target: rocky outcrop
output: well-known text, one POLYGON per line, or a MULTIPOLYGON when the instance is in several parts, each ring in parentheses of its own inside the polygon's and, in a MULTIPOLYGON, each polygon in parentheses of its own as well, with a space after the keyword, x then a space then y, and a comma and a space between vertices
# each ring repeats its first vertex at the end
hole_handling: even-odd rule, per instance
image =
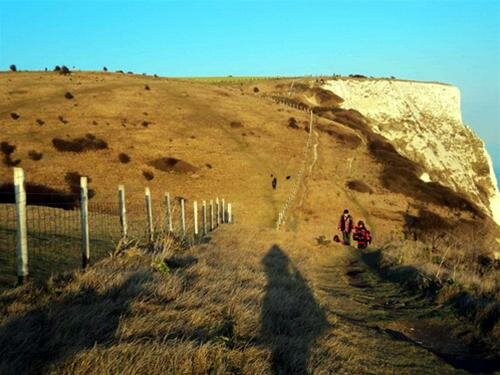
POLYGON ((500 196, 491 160, 483 142, 462 120, 460 106, 460 92, 458 88, 450 85, 435 83, 379 79, 334 79, 326 82, 321 88, 331 91, 343 99, 341 107, 356 109, 369 119, 373 130, 391 141, 398 152, 421 165, 425 171, 420 178, 424 181, 436 181, 458 192, 464 193, 500 225, 500 196))

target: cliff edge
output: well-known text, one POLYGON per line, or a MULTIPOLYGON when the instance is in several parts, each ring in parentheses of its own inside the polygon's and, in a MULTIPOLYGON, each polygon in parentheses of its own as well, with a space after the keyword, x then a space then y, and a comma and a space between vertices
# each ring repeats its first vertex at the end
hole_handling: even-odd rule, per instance
POLYGON ((500 225, 500 196, 491 158, 486 149, 484 143, 462 120, 460 105, 460 92, 458 88, 447 84, 381 79, 335 79, 326 81, 322 87, 334 93, 343 99, 342 108, 358 110, 370 120, 370 125, 374 131, 387 138, 402 155, 420 164, 425 170, 421 177, 423 181, 436 181, 458 192, 464 193, 500 225))

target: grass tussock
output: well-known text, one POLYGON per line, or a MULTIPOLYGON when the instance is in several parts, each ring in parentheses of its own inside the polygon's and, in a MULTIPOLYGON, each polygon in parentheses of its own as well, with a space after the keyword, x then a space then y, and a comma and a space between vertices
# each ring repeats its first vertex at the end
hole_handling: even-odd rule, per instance
POLYGON ((368 185, 364 182, 359 180, 351 180, 346 182, 346 186, 350 189, 358 192, 371 194, 373 193, 373 189, 368 185))
MULTIPOLYGON (((362 143, 361 138, 354 134, 341 129, 338 127, 332 126, 318 125, 317 128, 320 131, 329 135, 342 144, 342 146, 346 147, 350 149, 355 149, 359 147, 362 143)), ((308 126, 306 126, 306 130, 308 131, 308 126)))
POLYGON ((119 161, 124 164, 126 164, 130 162, 131 160, 130 156, 128 154, 124 153, 120 153, 118 156, 119 161))
POLYGON ((153 172, 152 172, 148 170, 143 170, 142 173, 143 177, 148 181, 150 181, 154 179, 154 175, 153 172))
POLYGON ((38 161, 42 159, 43 157, 43 153, 35 151, 36 150, 30 150, 28 153, 29 158, 34 161, 38 161))
POLYGON ((301 127, 298 124, 297 120, 293 117, 290 117, 288 121, 288 127, 294 129, 298 129, 301 127))
POLYGON ((243 128, 243 124, 239 121, 233 121, 230 123, 230 127, 234 129, 243 128))
POLYGON ((14 159, 13 160, 12 155, 15 151, 17 147, 13 145, 6 141, 2 141, 0 144, 0 151, 3 155, 3 162, 6 166, 10 167, 14 167, 20 164, 22 160, 18 159, 14 159))
POLYGON ((53 146, 59 151, 64 152, 72 152, 79 153, 89 151, 103 150, 108 148, 107 142, 101 139, 97 138, 92 134, 88 134, 84 137, 76 138, 72 140, 66 140, 58 138, 53 138, 52 141, 53 146))

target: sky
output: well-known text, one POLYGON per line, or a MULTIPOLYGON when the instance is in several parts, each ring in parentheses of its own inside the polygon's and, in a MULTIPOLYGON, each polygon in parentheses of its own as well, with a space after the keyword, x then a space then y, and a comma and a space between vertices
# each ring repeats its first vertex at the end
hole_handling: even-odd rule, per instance
POLYGON ((400 78, 448 82, 461 89, 463 120, 485 141, 500 177, 500 0, 444 1, 271 1, 131 1, 37 1, 25 2, 0 0, 0 70, 6 70, 11 63, 23 70, 41 69, 62 64, 84 70, 99 70, 105 66, 110 70, 121 70, 170 76, 283 75, 347 74, 357 73, 369 76, 394 76, 400 78))

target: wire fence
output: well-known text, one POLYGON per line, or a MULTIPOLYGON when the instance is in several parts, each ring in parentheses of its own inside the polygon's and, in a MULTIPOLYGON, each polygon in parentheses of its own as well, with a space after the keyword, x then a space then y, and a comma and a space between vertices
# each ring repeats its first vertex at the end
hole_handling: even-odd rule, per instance
MULTIPOLYGON (((26 205, 27 244, 29 251, 29 270, 34 279, 39 280, 47 279, 53 273, 68 271, 79 267, 82 263, 81 246, 81 210, 72 203, 53 203, 48 195, 46 201, 40 200, 37 205, 26 205)), ((89 203, 89 221, 90 245, 92 249, 92 260, 96 261, 108 255, 120 238, 120 230, 116 202, 106 203, 89 203)), ((0 204, 0 288, 15 285, 17 280, 16 263, 17 231, 16 226, 16 204, 0 204)))
MULTIPOLYGON (((27 191, 26 219, 28 260, 30 278, 36 281, 46 281, 51 275, 77 269, 82 266, 82 212, 79 196, 62 201, 49 194, 31 194, 27 191)), ((95 202, 90 199, 88 203, 88 212, 87 217, 91 259, 93 263, 113 253, 123 237, 123 228, 119 200, 112 202, 95 202)), ((184 230, 181 221, 180 200, 173 200, 168 210, 166 202, 156 202, 151 206, 153 222, 153 233, 168 233, 192 245, 210 230, 210 221, 208 216, 203 220, 201 205, 195 214, 192 203, 185 205, 184 219, 184 230), (195 237, 195 215, 197 215, 199 236, 195 237), (168 228, 171 221, 172 231, 168 228), (201 226, 206 223, 206 230, 201 226)), ((18 235, 17 231, 18 219, 14 192, 0 192, 0 229, 0 290, 15 286, 19 279, 17 264, 18 235)), ((145 244, 151 240, 148 216, 145 201, 126 204, 127 238, 137 241, 139 245, 145 244)), ((209 208, 207 204, 205 213, 209 215, 209 208)), ((212 218, 213 228, 217 220, 212 218)), ((215 206, 212 210, 215 215, 215 206)))
MULTIPOLYGON (((313 129, 313 113, 314 112, 310 111, 310 118, 308 135, 303 154, 302 163, 298 172, 293 186, 289 195, 279 211, 278 216, 276 222, 276 228, 279 229, 285 223, 288 211, 290 207, 295 200, 299 189, 303 181, 306 168, 309 158, 308 156, 311 150, 312 139, 313 129)), ((297 107, 296 103, 290 103, 286 101, 277 101, 279 103, 290 106, 294 108, 305 110, 304 107, 297 107)))

